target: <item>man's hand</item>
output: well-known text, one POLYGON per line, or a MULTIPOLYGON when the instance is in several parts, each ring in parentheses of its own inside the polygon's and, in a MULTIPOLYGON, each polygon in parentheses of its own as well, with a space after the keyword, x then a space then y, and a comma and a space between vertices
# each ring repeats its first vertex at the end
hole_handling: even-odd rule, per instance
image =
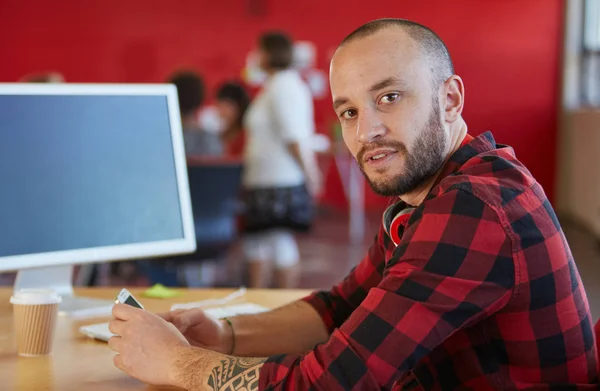
POLYGON ((210 317, 202 310, 197 308, 186 310, 177 310, 166 313, 159 314, 160 317, 173 324, 192 346, 199 347, 226 354, 232 354, 232 331, 230 327, 223 322, 210 317))
POLYGON ((149 384, 181 387, 186 389, 219 391, 226 390, 243 390, 256 391, 258 387, 258 376, 265 359, 232 357, 191 346, 175 325, 165 319, 182 325, 189 334, 197 336, 204 341, 209 341, 210 335, 205 335, 201 332, 205 330, 215 336, 219 323, 198 310, 176 311, 160 316, 141 309, 118 303, 113 308, 114 319, 109 322, 110 331, 118 335, 109 340, 109 347, 118 353, 114 360, 115 365, 129 375, 149 384))
POLYGON ((174 325, 165 321, 160 317, 150 312, 123 304, 116 304, 112 311, 114 319, 109 322, 109 328, 111 332, 118 335, 108 341, 109 347, 118 353, 114 359, 114 364, 125 373, 146 383, 157 385, 175 385, 177 380, 173 377, 178 373, 176 367, 181 351, 189 347, 189 343, 174 325))

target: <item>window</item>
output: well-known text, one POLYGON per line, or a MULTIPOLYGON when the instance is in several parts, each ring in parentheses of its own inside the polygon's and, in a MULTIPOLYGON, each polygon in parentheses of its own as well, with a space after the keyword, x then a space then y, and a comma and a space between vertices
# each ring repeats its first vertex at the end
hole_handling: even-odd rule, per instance
POLYGON ((582 49, 582 63, 581 73, 582 71, 581 83, 582 103, 585 105, 600 106, 600 0, 585 0, 583 20, 582 49))

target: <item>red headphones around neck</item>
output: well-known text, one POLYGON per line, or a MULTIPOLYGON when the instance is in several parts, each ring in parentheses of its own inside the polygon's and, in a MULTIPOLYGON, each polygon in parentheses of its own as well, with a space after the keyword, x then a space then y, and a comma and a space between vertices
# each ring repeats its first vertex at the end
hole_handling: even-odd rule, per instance
POLYGON ((396 247, 400 242, 402 235, 410 217, 415 208, 408 205, 402 201, 399 201, 386 209, 383 215, 383 225, 386 232, 396 247))

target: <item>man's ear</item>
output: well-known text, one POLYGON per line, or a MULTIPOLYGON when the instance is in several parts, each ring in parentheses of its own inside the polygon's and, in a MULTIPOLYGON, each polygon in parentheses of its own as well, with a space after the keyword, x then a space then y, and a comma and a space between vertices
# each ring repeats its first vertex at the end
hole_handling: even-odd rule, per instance
POLYGON ((453 123, 461 116, 464 105, 464 85, 462 80, 458 75, 453 75, 444 82, 443 87, 445 97, 444 116, 445 121, 449 123, 453 123))

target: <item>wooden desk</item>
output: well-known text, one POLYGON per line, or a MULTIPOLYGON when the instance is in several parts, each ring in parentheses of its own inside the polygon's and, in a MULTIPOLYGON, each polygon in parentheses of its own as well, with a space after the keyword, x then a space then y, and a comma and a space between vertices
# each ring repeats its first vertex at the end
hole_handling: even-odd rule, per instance
MULTIPOLYGON (((54 343, 53 355, 44 357, 19 357, 16 352, 12 312, 12 307, 9 301, 12 290, 3 287, 0 291, 0 390, 36 391, 55 390, 65 391, 74 390, 81 391, 130 390, 157 390, 161 388, 150 387, 129 377, 113 366, 112 359, 114 355, 105 342, 95 341, 77 332, 80 326, 105 321, 109 319, 73 320, 59 316, 54 343)), ((158 312, 167 311, 172 303, 197 301, 209 298, 221 298, 233 291, 226 289, 184 290, 185 294, 173 300, 157 300, 142 298, 140 289, 131 289, 132 293, 141 300, 147 310, 158 312)), ((251 302, 270 308, 274 308, 305 296, 310 292, 303 290, 276 291, 270 290, 249 290, 245 296, 231 303, 251 302)), ((113 299, 119 288, 98 288, 96 289, 78 289, 77 293, 83 296, 113 299)))

